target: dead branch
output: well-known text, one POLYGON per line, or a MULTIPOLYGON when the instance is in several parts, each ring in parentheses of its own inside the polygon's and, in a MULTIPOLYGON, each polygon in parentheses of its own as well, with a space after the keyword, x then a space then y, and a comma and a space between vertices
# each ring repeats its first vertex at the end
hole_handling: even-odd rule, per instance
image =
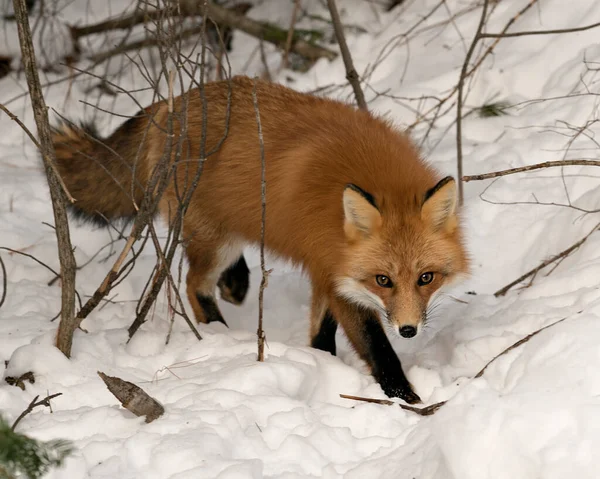
POLYGON ((36 407, 43 406, 51 408, 50 401, 55 398, 62 395, 62 393, 55 393, 57 394, 49 395, 38 402, 39 395, 34 398, 30 403, 26 409, 19 415, 13 424, 11 428, 14 432, 19 422, 23 419, 35 409, 36 407))
POLYGON ((507 33, 483 33, 480 38, 505 38, 525 36, 536 35, 544 35, 561 34, 579 32, 589 30, 600 26, 600 22, 595 23, 580 27, 569 28, 563 29, 543 30, 535 31, 526 31, 507 33))
POLYGON ((106 385, 110 392, 123 404, 121 405, 137 416, 146 416, 145 422, 149 423, 160 417, 164 412, 164 407, 157 401, 136 385, 130 382, 119 378, 106 375, 102 372, 98 371, 97 373, 106 385))
POLYGON ((297 19, 297 15, 300 8, 300 0, 294 0, 294 5, 291 18, 282 59, 280 70, 288 67, 288 61, 289 53, 291 49, 295 26, 297 19))
POLYGON ((340 397, 347 399, 379 404, 386 405, 397 405, 401 408, 405 410, 410 411, 422 416, 428 416, 433 414, 442 406, 447 402, 443 401, 421 408, 394 402, 390 400, 379 399, 340 394, 340 397))
MULTIPOLYGON (((417 413, 422 416, 428 416, 433 414, 448 401, 442 401, 422 408, 401 404, 390 400, 384 399, 369 398, 349 395, 340 394, 340 397, 360 401, 385 405, 394 405, 396 404, 405 410, 417 413)), ((511 345, 493 358, 475 375, 473 379, 481 377, 489 366, 493 362, 501 356, 522 345, 541 332, 564 321, 568 318, 565 317, 539 329, 529 334, 520 340, 511 345)))
MULTIPOLYGON (((199 62, 200 70, 200 79, 197 83, 202 105, 202 117, 200 147, 200 157, 197 161, 198 167, 190 186, 186 181, 184 190, 180 192, 175 182, 176 193, 179 203, 174 220, 170 224, 170 231, 174 234, 173 239, 167 247, 168 251, 161 263, 162 268, 158 270, 153 280, 152 287, 137 315, 135 320, 128 330, 129 340, 144 322, 147 315, 164 281, 169 275, 169 271, 177 248, 180 243, 179 238, 182 232, 184 214, 201 177, 206 158, 218 150, 228 134, 231 99, 231 92, 228 93, 228 106, 226 114, 226 130, 222 139, 212 151, 206 152, 207 125, 208 121, 207 102, 204 87, 206 56, 206 43, 202 40, 201 57, 199 62)), ((181 112, 179 138, 174 157, 173 166, 177 165, 181 158, 182 148, 187 136, 186 110, 181 112)), ((164 156, 166 160, 171 159, 172 146, 171 141, 173 116, 170 111, 167 121, 168 138, 164 156)), ((205 39, 206 29, 208 11, 208 2, 205 0, 202 11, 203 18, 202 25, 203 29, 199 38, 205 39)), ((164 176, 162 184, 166 187, 168 176, 164 176)), ((197 337, 202 339, 196 329, 192 328, 197 337)), ((165 72, 164 56, 160 55, 165 72)), ((165 161, 164 168, 169 163, 165 161)), ((162 166, 156 169, 161 170, 162 166)))
POLYGON ((546 168, 562 166, 600 166, 600 160, 559 160, 557 161, 550 161, 526 166, 513 168, 484 174, 462 176, 462 181, 466 182, 480 180, 484 180, 518 173, 546 168))
POLYGON ((27 371, 18 377, 8 376, 5 377, 5 382, 10 385, 17 387, 24 391, 26 390, 25 380, 31 384, 35 384, 35 374, 31 371, 27 371))
POLYGON ((484 0, 480 21, 462 66, 457 89, 457 106, 456 129, 457 162, 458 182, 458 189, 459 205, 462 206, 464 197, 463 188, 463 184, 461 180, 463 175, 463 161, 462 138, 462 118, 463 96, 464 83, 467 73, 468 66, 475 49, 477 43, 480 39, 486 20, 489 0, 484 0))
POLYGON ((340 17, 334 0, 327 0, 328 8, 329 8, 336 36, 339 45, 346 70, 346 77, 353 89, 356 100, 359 108, 366 111, 368 110, 363 91, 360 85, 359 77, 354 67, 351 55, 347 45, 340 17))
POLYGON ((261 223, 261 232, 260 255, 262 277, 259 292, 257 340, 258 348, 258 361, 264 361, 264 356, 265 334, 263 328, 263 315, 264 291, 268 284, 268 276, 271 270, 266 270, 265 265, 265 237, 266 215, 266 166, 264 148, 264 142, 256 89, 256 77, 254 80, 254 87, 252 93, 254 107, 258 131, 258 138, 260 147, 261 169, 261 206, 262 210, 261 223))
MULTIPOLYGON (((42 155, 46 155, 40 144, 35 137, 27 127, 21 122, 19 118, 15 115, 2 104, 0 102, 0 110, 4 111, 11 119, 16 122, 23 131, 27 134, 34 144, 38 149, 42 155)), ((75 203, 76 200, 72 197, 57 170, 53 162, 50 158, 45 158, 44 160, 49 166, 53 171, 59 183, 62 190, 65 194, 67 198, 71 203, 75 203)))
MULTIPOLYGON (((135 242, 140 238, 143 231, 152 219, 153 214, 162 195, 168 184, 168 178, 167 165, 171 153, 170 144, 172 137, 169 133, 166 150, 157 167, 153 172, 145 190, 144 197, 137 213, 130 234, 124 247, 115 263, 101 284, 92 296, 80 310, 77 315, 77 324, 79 325, 96 307, 105 296, 109 294, 115 282, 123 272, 122 266, 125 259, 131 250, 135 242)), ((170 82, 170 93, 172 96, 172 79, 170 82)), ((146 313, 149 309, 153 300, 149 303, 146 313)), ((172 103, 169 103, 169 107, 172 108, 172 103)), ((155 294, 158 294, 159 287, 155 294)))
POLYGON ((21 52, 35 119, 41 143, 46 174, 49 186, 54 216, 59 258, 61 267, 61 289, 62 293, 61 308, 61 319, 56 337, 56 345, 66 356, 70 358, 74 330, 78 327, 74 317, 75 303, 75 272, 76 265, 70 238, 68 221, 65 201, 58 176, 52 166, 56 161, 47 114, 47 109, 42 92, 35 59, 35 55, 25 0, 13 0, 15 15, 17 23, 21 52))
MULTIPOLYGON (((284 50, 288 44, 288 38, 289 32, 274 25, 253 20, 241 13, 247 10, 245 6, 226 8, 208 1, 207 8, 207 17, 218 26, 222 25, 242 31, 247 34, 275 45, 284 50)), ((111 19, 92 25, 80 27, 72 27, 71 32, 75 40, 87 35, 115 29, 126 29, 145 22, 171 16, 194 16, 202 14, 205 2, 198 0, 173 0, 173 4, 177 1, 179 9, 156 10, 149 12, 136 12, 128 16, 111 19)), ((331 61, 337 57, 336 53, 323 47, 310 43, 302 38, 302 32, 295 31, 288 49, 310 60, 315 61, 321 58, 326 58, 331 61)), ((96 64, 117 54, 139 49, 144 47, 157 45, 156 39, 148 39, 122 45, 108 52, 101 53, 93 56, 92 59, 96 64)), ((182 39, 198 34, 205 27, 199 26, 185 30, 179 34, 182 39)))
POLYGON ((574 244, 559 253, 544 261, 539 265, 521 276, 509 284, 500 289, 494 293, 495 297, 503 296, 513 287, 528 278, 537 274, 541 270, 547 266, 559 260, 561 260, 573 252, 586 242, 591 235, 600 228, 600 223, 598 223, 582 238, 574 244))
POLYGON ((0 298, 0 308, 1 308, 5 301, 7 294, 7 273, 5 265, 1 256, 0 257, 0 267, 2 270, 3 281, 2 282, 3 286, 2 289, 2 295, 0 298))
POLYGON ((503 355, 518 347, 523 344, 527 342, 533 337, 545 330, 557 324, 562 322, 568 318, 564 317, 565 318, 560 319, 529 334, 523 338, 507 348, 493 358, 474 376, 474 379, 481 377, 490 364, 503 355))

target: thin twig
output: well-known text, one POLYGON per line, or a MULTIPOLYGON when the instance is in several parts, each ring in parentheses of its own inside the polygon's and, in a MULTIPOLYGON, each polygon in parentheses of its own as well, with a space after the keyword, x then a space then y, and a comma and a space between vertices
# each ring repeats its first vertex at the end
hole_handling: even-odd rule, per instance
POLYGON ((12 431, 14 431, 21 420, 25 418, 29 414, 37 407, 42 406, 50 407, 50 400, 62 395, 62 393, 55 393, 57 394, 49 395, 38 402, 39 395, 34 398, 30 403, 26 409, 19 415, 11 427, 12 431))
POLYGON ((254 78, 254 82, 252 94, 253 101, 258 131, 258 137, 260 149, 261 169, 261 206, 262 210, 261 223, 260 257, 262 277, 259 292, 258 319, 257 337, 258 353, 258 362, 264 361, 264 355, 265 333, 263 329, 263 319, 264 291, 268 284, 268 276, 271 270, 266 270, 265 265, 265 237, 266 215, 266 165, 264 149, 264 141, 257 96, 256 87, 257 78, 254 78))
MULTIPOLYGON (((340 397, 360 401, 385 405, 394 405, 396 404, 405 410, 417 413, 422 416, 428 416, 433 414, 448 401, 442 401, 422 408, 401 404, 390 400, 384 399, 369 398, 349 395, 340 394, 340 397)), ((493 362, 501 356, 522 345, 541 332, 564 321, 568 317, 564 317, 527 335, 504 350, 493 358, 475 375, 473 379, 481 377, 489 366, 493 362)))
POLYGON ((360 85, 359 77, 354 67, 351 55, 345 39, 342 23, 334 0, 327 0, 337 40, 339 45, 346 70, 346 77, 353 89, 356 100, 359 108, 366 111, 368 110, 363 91, 360 85))
POLYGON ((525 31, 509 33, 484 33, 479 37, 484 38, 505 38, 525 36, 536 35, 546 35, 559 34, 579 32, 589 30, 600 26, 600 22, 595 23, 580 27, 569 28, 563 29, 543 30, 535 31, 525 31))
POLYGON ((2 284, 3 284, 2 291, 2 295, 0 298, 0 308, 1 308, 5 301, 7 294, 7 273, 5 265, 1 256, 0 257, 0 267, 2 270, 3 279, 2 284))
MULTIPOLYGON (((42 155, 46 154, 42 148, 42 147, 35 137, 27 127, 22 123, 20 119, 9 110, 2 104, 0 102, 0 110, 4 111, 8 116, 20 126, 23 131, 27 134, 34 144, 38 149, 42 155)), ((59 183, 68 200, 72 203, 75 203, 76 200, 72 197, 62 179, 56 168, 55 164, 47 157, 44 158, 46 164, 48 164, 53 171, 58 180, 59 183)))
MULTIPOLYGON (((275 45, 280 48, 286 48, 288 32, 274 25, 255 21, 238 12, 235 7, 230 9, 208 1, 206 7, 206 16, 218 25, 225 25, 231 28, 240 30, 247 34, 275 45)), ((72 34, 76 39, 89 34, 115 29, 126 29, 149 20, 172 16, 185 16, 204 15, 204 2, 197 0, 180 0, 176 3, 180 8, 171 10, 167 9, 148 12, 136 12, 129 16, 106 20, 98 24, 81 27, 71 27, 72 34)), ((310 60, 315 61, 321 58, 332 60, 338 57, 336 53, 328 49, 304 40, 296 31, 292 36, 290 50, 310 60)), ((91 57, 96 64, 116 54, 158 44, 154 38, 128 44, 122 44, 109 52, 101 53, 91 57)), ((180 39, 199 33, 205 28, 201 25, 184 31, 179 34, 180 39)))
POLYGON ((297 19, 297 15, 300 8, 300 0, 294 0, 294 5, 291 18, 285 45, 284 51, 280 68, 280 70, 287 68, 288 64, 289 54, 291 49, 294 33, 295 26, 297 19))
POLYGON ((405 410, 410 411, 422 416, 428 416, 433 414, 442 406, 446 403, 446 401, 442 401, 422 408, 406 405, 389 400, 370 398, 363 397, 350 395, 340 394, 340 397, 347 399, 379 404, 386 405, 397 405, 401 408, 405 410))
POLYGON ((78 326, 74 316, 75 306, 75 286, 76 264, 70 237, 65 197, 60 184, 59 177, 51 166, 57 162, 48 119, 47 109, 43 95, 38 74, 27 9, 25 0, 13 0, 14 10, 17 21, 18 33, 21 52, 35 119, 42 149, 44 162, 50 193, 55 223, 55 231, 58 247, 58 252, 61 268, 61 318, 56 336, 56 346, 65 356, 70 357, 74 331, 78 326))
POLYGON ((490 364, 503 355, 518 347, 528 341, 539 333, 553 326, 562 322, 568 318, 564 317, 529 334, 520 340, 508 347, 489 361, 474 377, 475 379, 481 377, 490 364))
POLYGON ((21 255, 29 258, 33 260, 53 273, 56 277, 60 278, 60 274, 52 268, 34 256, 30 254, 17 250, 12 249, 7 247, 1 247, 0 245, 0 250, 3 250, 8 251, 12 253, 21 255))
POLYGON ((539 265, 521 276, 509 284, 500 289, 494 293, 495 297, 503 296, 513 287, 531 276, 535 275, 542 269, 556 261, 561 259, 569 255, 586 242, 591 235, 600 228, 600 223, 598 223, 582 238, 574 244, 552 257, 544 261, 539 265))
POLYGON ((559 160, 557 161, 550 161, 526 166, 513 168, 484 174, 462 176, 462 181, 466 182, 478 180, 483 180, 529 171, 546 168, 562 166, 600 166, 600 160, 559 160))
POLYGON ((463 161, 462 138, 462 118, 463 96, 464 83, 467 73, 468 66, 475 49, 477 43, 480 39, 487 15, 489 0, 484 0, 480 21, 462 66, 457 89, 457 106, 456 129, 457 166, 458 180, 458 189, 459 205, 462 206, 464 197, 463 188, 463 184, 461 180, 463 175, 463 161))

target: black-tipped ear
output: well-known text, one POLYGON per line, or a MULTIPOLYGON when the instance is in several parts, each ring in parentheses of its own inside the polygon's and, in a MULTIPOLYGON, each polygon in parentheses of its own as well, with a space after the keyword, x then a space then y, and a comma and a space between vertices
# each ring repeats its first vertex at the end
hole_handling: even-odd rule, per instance
POLYGON ((377 207, 373 196, 359 187, 353 184, 347 184, 344 190, 343 197, 343 203, 345 220, 344 227, 345 232, 348 238, 352 239, 356 239, 358 235, 368 236, 375 232, 381 225, 381 215, 377 207))
POLYGON ((428 224, 434 229, 444 228, 451 232, 456 226, 456 218, 457 196, 456 184, 453 177, 449 176, 439 181, 435 186, 426 192, 423 204, 421 210, 421 217, 424 222, 428 224))

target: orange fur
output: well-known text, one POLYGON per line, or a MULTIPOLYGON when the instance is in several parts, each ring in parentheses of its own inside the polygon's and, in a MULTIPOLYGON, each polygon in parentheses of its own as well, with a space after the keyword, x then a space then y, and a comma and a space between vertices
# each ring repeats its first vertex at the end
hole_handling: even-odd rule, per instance
MULTIPOLYGON (((360 315, 349 306, 353 301, 368 307, 358 296, 368 294, 378 298, 383 308, 377 307, 395 327, 420 324, 431 296, 443 284, 469 269, 455 210, 451 205, 452 186, 445 185, 425 202, 426 195, 442 178, 422 160, 410 139, 386 121, 342 103, 305 94, 271 83, 257 81, 257 95, 264 138, 267 193, 265 246, 270 250, 302 267, 312 281, 311 337, 316 337, 324 311, 330 308, 360 355, 369 362, 361 336, 360 315), (351 183, 373 196, 375 207, 353 190, 346 196, 354 207, 355 221, 345 216, 344 191, 351 183), (421 288, 416 284, 421 273, 435 271, 435 281, 421 288), (376 275, 387 275, 394 287, 382 288, 376 282, 376 275), (361 291, 353 299, 345 287, 350 283, 361 291)), ((221 146, 205 160, 203 173, 184 220, 184 239, 190 267, 187 279, 187 293, 198 321, 207 321, 196 294, 213 296, 219 273, 240 254, 244 245, 260 242, 261 216, 261 161, 252 93, 253 79, 235 76, 232 80, 205 84, 208 125, 205 151, 216 150, 226 131, 228 91, 231 86, 229 129, 221 146)), ((165 101, 150 106, 127 127, 131 136, 125 142, 119 130, 105 141, 109 149, 88 142, 77 146, 78 133, 63 134, 55 139, 84 149, 86 156, 106 165, 110 150, 121 157, 121 167, 115 158, 109 171, 131 191, 133 164, 140 184, 144 186, 165 149, 168 112, 165 101)), ((111 177, 80 155, 58 153, 59 169, 69 189, 91 215, 96 209, 110 217, 111 208, 119 213, 131 208, 132 201, 105 184, 111 177), (85 189, 75 186, 85 176, 85 189)), ((160 202, 160 212, 167 222, 177 207, 177 194, 191 182, 201 159, 202 102, 199 90, 193 90, 184 98, 175 99, 175 110, 180 112, 186 101, 187 115, 187 135, 174 177, 160 202)), ((181 123, 175 118, 173 145, 177 145, 181 123)))

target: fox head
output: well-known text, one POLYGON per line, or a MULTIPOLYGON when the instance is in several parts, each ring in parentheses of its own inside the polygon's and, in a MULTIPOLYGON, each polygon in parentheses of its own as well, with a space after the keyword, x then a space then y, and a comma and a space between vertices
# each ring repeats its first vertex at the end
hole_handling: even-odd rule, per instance
POLYGON ((432 299, 442 286, 450 283, 461 275, 468 273, 468 261, 462 243, 457 212, 456 184, 452 177, 445 177, 421 197, 416 197, 402 207, 382 197, 380 206, 370 193, 353 184, 347 184, 343 192, 344 230, 346 241, 346 248, 343 266, 335 281, 337 293, 357 305, 377 311, 387 325, 404 338, 415 337, 427 319, 427 312, 432 303, 432 299))

